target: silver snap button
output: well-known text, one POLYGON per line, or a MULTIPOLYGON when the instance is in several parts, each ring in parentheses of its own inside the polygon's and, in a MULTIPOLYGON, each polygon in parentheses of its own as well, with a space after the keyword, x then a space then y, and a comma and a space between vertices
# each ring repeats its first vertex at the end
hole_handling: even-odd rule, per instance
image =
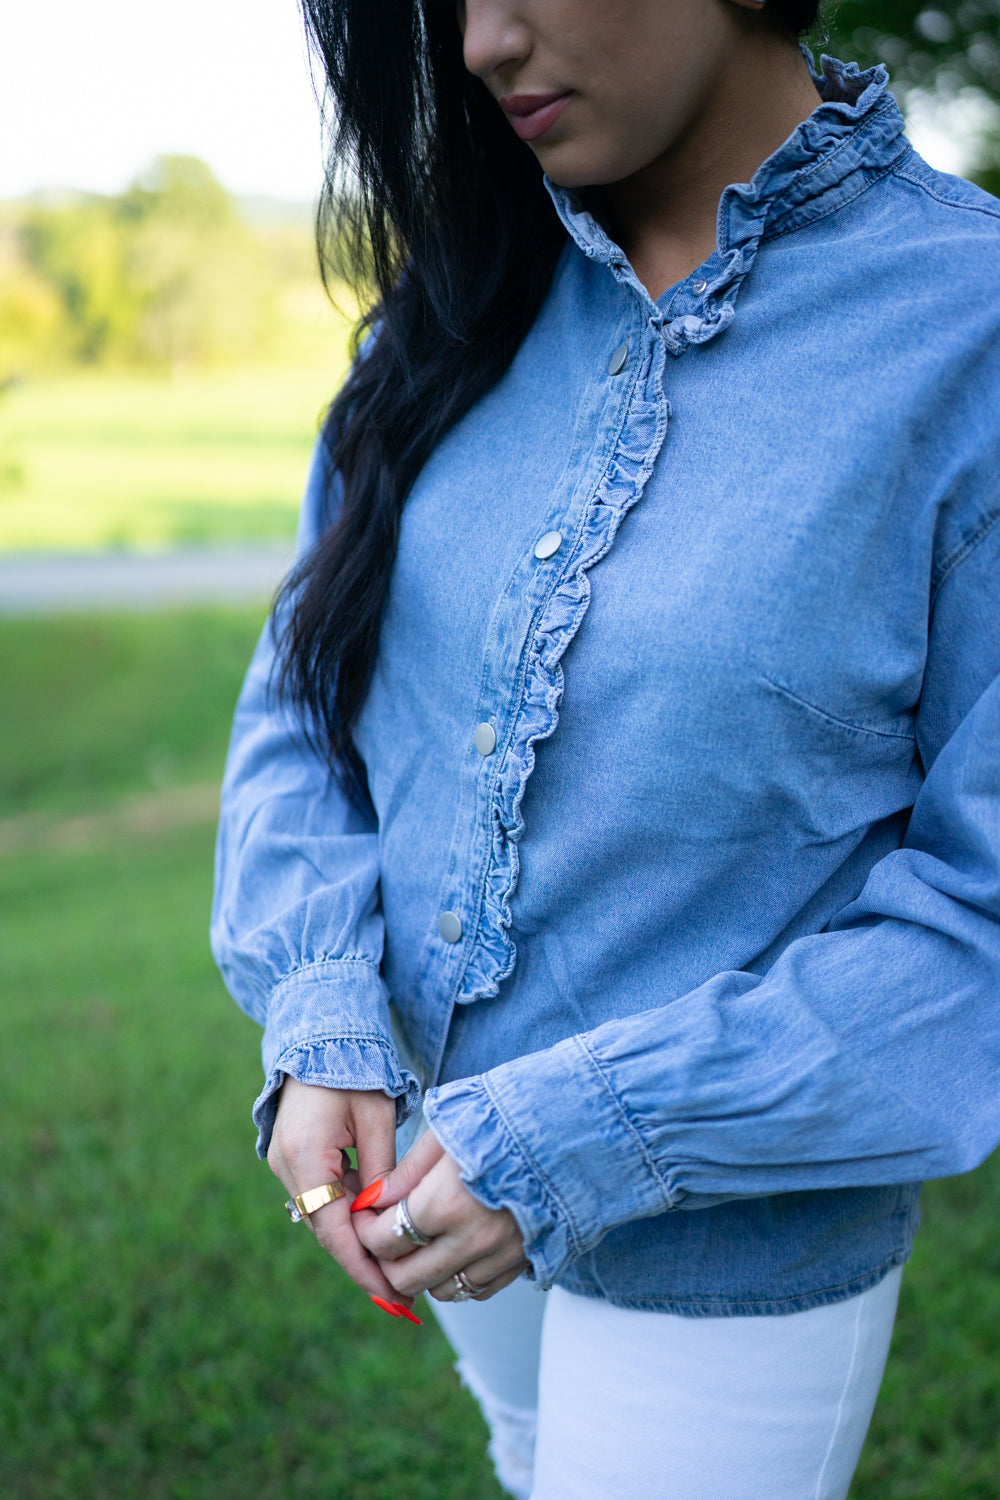
POLYGON ((497 740, 496 733, 492 725, 486 721, 477 726, 474 736, 474 743, 476 748, 482 756, 486 757, 492 754, 496 747, 497 740))
POLYGON ((623 369, 626 363, 629 351, 629 345, 627 340, 617 347, 610 359, 608 367, 608 372, 610 376, 617 376, 623 369))
POLYGON ((706 291, 708 284, 706 280, 699 278, 692 283, 691 288, 692 292, 696 295, 700 295, 706 291))
POLYGON ((463 929, 461 919, 455 912, 445 911, 439 915, 438 923, 440 935, 445 942, 452 944, 459 942, 462 936, 463 929))
POLYGON ((534 549, 534 554, 537 559, 544 560, 552 556, 559 548, 563 540, 561 532, 553 530, 544 534, 536 543, 534 549))

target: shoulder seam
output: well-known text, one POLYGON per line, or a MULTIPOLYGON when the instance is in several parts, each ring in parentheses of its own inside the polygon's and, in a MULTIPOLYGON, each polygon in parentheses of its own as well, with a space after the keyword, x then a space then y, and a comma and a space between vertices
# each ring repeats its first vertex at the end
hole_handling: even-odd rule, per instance
POLYGON ((967 202, 958 197, 947 196, 937 191, 920 176, 907 169, 905 163, 913 152, 906 156, 901 163, 893 168, 893 175, 914 185, 935 201, 945 206, 981 214, 990 219, 1000 219, 1000 199, 995 209, 989 205, 967 202))

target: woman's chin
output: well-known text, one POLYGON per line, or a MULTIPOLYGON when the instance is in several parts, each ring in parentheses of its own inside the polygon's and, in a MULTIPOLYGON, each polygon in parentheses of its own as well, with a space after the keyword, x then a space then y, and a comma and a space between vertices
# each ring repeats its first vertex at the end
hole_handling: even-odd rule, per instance
POLYGON ((568 189, 579 189, 595 183, 595 167, 592 160, 583 153, 575 152, 570 148, 562 150, 557 147, 544 151, 536 151, 539 162, 547 176, 555 185, 568 189))
POLYGON ((583 142, 568 139, 562 142, 540 143, 532 147, 544 172, 555 185, 569 189, 580 189, 590 186, 604 186, 621 181, 637 169, 636 161, 627 161, 608 152, 587 147, 583 142))

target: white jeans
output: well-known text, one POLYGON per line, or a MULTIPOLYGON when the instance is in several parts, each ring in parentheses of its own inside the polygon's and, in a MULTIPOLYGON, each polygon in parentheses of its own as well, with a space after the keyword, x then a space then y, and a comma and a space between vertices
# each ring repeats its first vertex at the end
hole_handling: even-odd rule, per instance
POLYGON ((479 1402, 492 1433, 490 1450, 501 1484, 518 1500, 844 1500, 875 1405, 889 1347, 901 1276, 897 1267, 871 1290, 839 1303, 781 1316, 691 1318, 625 1309, 556 1288, 543 1295, 522 1278, 486 1303, 429 1303, 458 1357, 458 1372, 479 1402))

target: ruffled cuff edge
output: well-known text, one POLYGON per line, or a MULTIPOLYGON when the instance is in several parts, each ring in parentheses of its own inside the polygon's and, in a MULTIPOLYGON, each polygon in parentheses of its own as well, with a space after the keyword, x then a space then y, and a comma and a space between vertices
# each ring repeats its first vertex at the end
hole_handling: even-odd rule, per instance
POLYGON ((570 1221, 550 1184, 542 1177, 507 1121, 484 1075, 457 1081, 429 1090, 424 1101, 424 1116, 445 1149, 459 1165, 462 1180, 478 1200, 491 1209, 507 1208, 513 1215, 521 1232, 530 1268, 527 1274, 543 1291, 552 1285, 565 1266, 582 1252, 572 1233, 570 1221))
POLYGON ((286 1075, 301 1082, 331 1088, 381 1092, 397 1100, 397 1127, 419 1106, 420 1084, 412 1073, 401 1068, 391 1034, 388 991, 375 962, 369 957, 347 955, 321 959, 290 973, 272 990, 261 1047, 266 1084, 253 1107, 253 1119, 258 1128, 257 1153, 265 1158, 273 1128, 278 1092, 286 1075))
POLYGON ((253 1105, 253 1119, 258 1129, 257 1154, 264 1160, 269 1145, 277 1109, 277 1095, 287 1075, 304 1084, 338 1089, 382 1092, 395 1100, 397 1129, 416 1110, 420 1102, 420 1084, 412 1073, 400 1067, 393 1046, 379 1035, 317 1038, 308 1044, 295 1045, 279 1056, 269 1073, 264 1088, 253 1105))

